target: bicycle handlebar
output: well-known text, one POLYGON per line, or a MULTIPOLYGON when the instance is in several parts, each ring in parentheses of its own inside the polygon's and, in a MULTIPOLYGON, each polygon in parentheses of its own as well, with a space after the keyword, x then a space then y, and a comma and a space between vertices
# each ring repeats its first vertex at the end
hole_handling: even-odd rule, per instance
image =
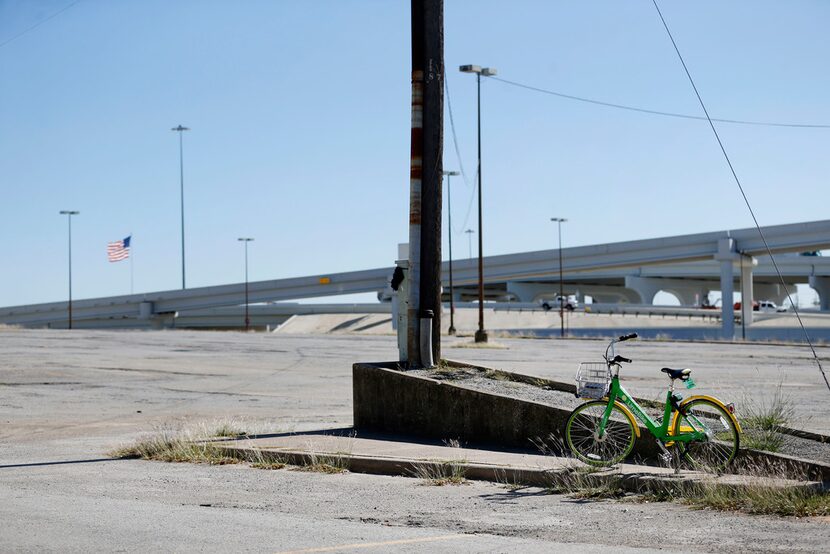
POLYGON ((615 343, 627 341, 638 337, 638 333, 630 333, 619 337, 618 339, 611 340, 605 352, 604 357, 607 363, 619 365, 620 362, 632 363, 632 360, 615 354, 614 349, 615 343), (609 358, 609 350, 613 357, 614 358, 609 358))

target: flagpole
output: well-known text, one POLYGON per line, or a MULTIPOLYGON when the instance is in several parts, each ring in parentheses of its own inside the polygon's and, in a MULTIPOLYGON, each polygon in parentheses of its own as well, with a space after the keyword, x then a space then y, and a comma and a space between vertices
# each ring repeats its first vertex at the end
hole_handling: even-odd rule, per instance
POLYGON ((132 232, 130 232, 130 253, 129 251, 130 259, 130 294, 132 295, 134 292, 133 286, 134 282, 134 277, 133 264, 134 254, 132 242, 132 232))

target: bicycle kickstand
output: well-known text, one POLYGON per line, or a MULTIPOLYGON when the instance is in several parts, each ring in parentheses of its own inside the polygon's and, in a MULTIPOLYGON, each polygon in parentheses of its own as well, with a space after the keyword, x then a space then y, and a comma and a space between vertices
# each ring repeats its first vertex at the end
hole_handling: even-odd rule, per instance
POLYGON ((660 441, 656 441, 662 452, 660 456, 665 465, 674 469, 675 476, 680 473, 680 458, 678 449, 674 447, 670 450, 660 441))

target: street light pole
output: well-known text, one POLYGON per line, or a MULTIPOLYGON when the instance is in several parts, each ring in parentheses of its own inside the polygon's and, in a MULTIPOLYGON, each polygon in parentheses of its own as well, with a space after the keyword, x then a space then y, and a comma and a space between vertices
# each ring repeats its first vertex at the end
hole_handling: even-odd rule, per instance
POLYGON ((184 204, 183 181, 183 138, 182 140, 183 131, 191 130, 190 129, 179 124, 177 127, 170 129, 179 133, 180 153, 180 197, 181 219, 181 248, 182 256, 182 289, 186 289, 185 270, 185 239, 184 216, 184 204))
POLYGON ((558 246, 559 268, 559 299, 560 331, 560 337, 564 338, 565 333, 564 330, 564 306, 563 283, 562 243, 561 228, 562 222, 567 222, 567 219, 563 218, 551 218, 551 222, 556 222, 558 227, 558 246))
POLYGON ((451 218, 451 177, 461 174, 456 171, 443 171, 443 175, 447 176, 447 188, 448 192, 447 196, 448 212, 448 235, 449 257, 449 276, 450 298, 450 323, 448 331, 448 335, 455 335, 456 331, 454 324, 454 314, 455 310, 454 303, 453 284, 452 255, 452 234, 453 232, 451 218))
POLYGON ((474 65, 461 65, 458 70, 465 73, 475 73, 477 78, 477 132, 478 154, 477 166, 478 182, 478 224, 479 228, 478 243, 479 248, 478 255, 478 279, 479 313, 479 325, 475 335, 475 342, 482 342, 486 343, 488 339, 487 333, 484 328, 484 300, 483 277, 483 239, 482 216, 482 175, 481 152, 481 101, 480 88, 481 76, 494 76, 498 72, 493 68, 484 68, 474 65))
POLYGON ((248 243, 254 240, 253 238, 246 237, 242 237, 237 240, 244 243, 245 275, 245 332, 249 331, 250 327, 249 309, 248 268, 248 243))
POLYGON ((464 233, 468 235, 468 239, 469 259, 472 259, 472 235, 475 231, 471 229, 467 229, 464 233))
POLYGON ((68 304, 68 329, 72 329, 73 325, 72 310, 72 232, 71 219, 73 215, 78 215, 80 211, 65 210, 58 212, 62 215, 67 215, 68 225, 68 304))

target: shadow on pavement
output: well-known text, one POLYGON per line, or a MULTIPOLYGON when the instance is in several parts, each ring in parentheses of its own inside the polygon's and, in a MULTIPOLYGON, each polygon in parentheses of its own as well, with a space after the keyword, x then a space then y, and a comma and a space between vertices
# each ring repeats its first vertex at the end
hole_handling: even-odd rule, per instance
POLYGON ((76 464, 93 463, 119 461, 133 459, 133 458, 126 457, 124 458, 103 458, 79 460, 53 461, 47 462, 39 462, 15 464, 0 465, 0 469, 46 466, 76 464))

